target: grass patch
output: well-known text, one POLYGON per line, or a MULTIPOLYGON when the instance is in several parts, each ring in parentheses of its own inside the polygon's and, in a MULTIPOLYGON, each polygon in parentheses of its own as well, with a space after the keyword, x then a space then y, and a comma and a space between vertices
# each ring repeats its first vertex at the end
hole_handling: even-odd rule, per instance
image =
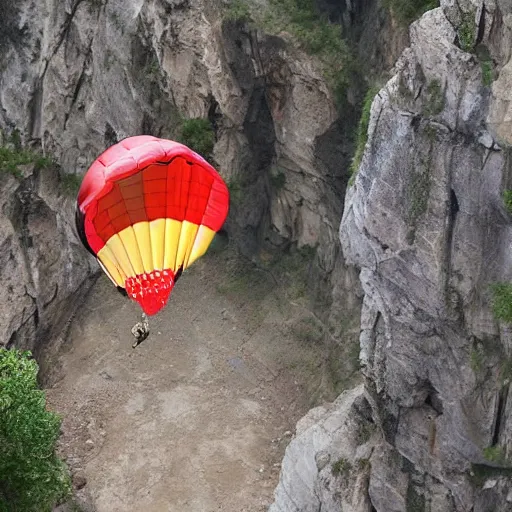
POLYGON ((462 14, 462 21, 457 31, 458 38, 460 47, 463 51, 467 52, 471 52, 474 47, 476 31, 475 17, 473 11, 462 14))
POLYGON ((269 0, 266 7, 256 10, 251 10, 250 4, 245 0, 231 0, 224 12, 224 20, 252 23, 269 34, 277 35, 283 33, 289 33, 299 46, 309 54, 317 56, 322 65, 324 76, 332 92, 338 106, 344 105, 347 88, 350 84, 352 75, 355 69, 354 60, 346 42, 342 37, 341 26, 330 22, 327 17, 318 10, 315 0, 269 0))
POLYGON ((183 120, 178 138, 179 142, 184 144, 203 157, 206 161, 211 161, 215 140, 215 133, 209 120, 202 118, 192 118, 183 120))
POLYGON ((224 11, 224 19, 228 21, 236 22, 245 23, 252 21, 251 11, 246 1, 242 0, 231 0, 227 6, 224 11))
POLYGON ((428 167, 420 172, 415 171, 409 184, 409 206, 407 216, 408 222, 411 228, 407 237, 410 244, 414 242, 417 225, 419 220, 427 210, 430 193, 431 183, 430 170, 428 167))
POLYGON ((366 421, 361 422, 358 429, 357 436, 358 444, 360 445, 364 444, 369 441, 371 437, 377 428, 375 424, 369 421, 365 420, 366 421))
POLYGON ((371 107, 375 97, 378 92, 378 88, 372 87, 366 92, 361 112, 361 116, 359 121, 356 138, 356 147, 350 168, 351 179, 349 183, 352 185, 359 167, 361 163, 368 138, 368 131, 371 113, 371 107))
POLYGON ((289 300, 296 300, 305 297, 307 293, 309 269, 316 254, 316 247, 304 246, 300 248, 291 248, 288 252, 281 254, 277 254, 272 258, 264 263, 264 268, 268 270, 280 284, 284 287, 286 295, 289 300))
POLYGON ((342 476, 348 476, 348 475, 352 469, 352 465, 349 461, 344 458, 341 458, 332 464, 331 471, 333 476, 337 477, 342 476))
POLYGON ((317 56, 323 65, 324 75, 338 105, 343 104, 354 68, 354 61, 347 44, 342 37, 340 25, 332 23, 318 10, 315 0, 269 0, 268 8, 265 12, 261 21, 262 26, 271 33, 287 32, 291 34, 301 47, 309 54, 317 56))
POLYGON ((440 3, 439 0, 384 0, 384 5, 403 26, 407 26, 426 12, 435 8, 439 7, 440 3))
POLYGON ((494 315, 497 320, 501 320, 507 323, 512 323, 512 284, 508 283, 496 283, 491 285, 492 301, 492 310, 494 315))
POLYGON ((503 200, 506 208, 508 212, 512 215, 512 190, 508 189, 506 189, 503 193, 503 200))
POLYGON ((494 72, 493 63, 492 60, 480 61, 482 77, 482 82, 484 86, 490 86, 492 83, 494 79, 494 72))
POLYGON ((472 369, 475 374, 479 374, 482 370, 484 366, 484 359, 485 355, 482 347, 478 344, 474 344, 471 349, 470 354, 470 365, 472 369))
POLYGON ((440 81, 434 78, 427 86, 426 93, 427 91, 426 104, 424 110, 424 116, 433 116, 437 115, 441 113, 444 107, 445 101, 444 94, 440 81))
POLYGON ((508 461, 507 460, 504 450, 501 446, 492 446, 490 447, 484 448, 483 453, 485 459, 491 462, 501 465, 506 465, 508 461))
POLYGON ((71 196, 77 196, 80 186, 82 182, 83 176, 78 174, 60 172, 59 174, 61 186, 63 191, 67 194, 71 196))
POLYGON ((9 174, 18 178, 23 177, 19 166, 28 165, 34 165, 37 169, 46 168, 52 165, 53 161, 49 158, 45 157, 33 150, 24 148, 21 146, 21 142, 19 138, 19 132, 15 131, 7 141, 6 144, 0 147, 0 172, 2 173, 9 174))
POLYGON ((475 486, 482 489, 487 479, 494 478, 503 476, 508 478, 512 477, 512 468, 501 468, 488 466, 484 464, 472 464, 469 474, 470 479, 475 486))

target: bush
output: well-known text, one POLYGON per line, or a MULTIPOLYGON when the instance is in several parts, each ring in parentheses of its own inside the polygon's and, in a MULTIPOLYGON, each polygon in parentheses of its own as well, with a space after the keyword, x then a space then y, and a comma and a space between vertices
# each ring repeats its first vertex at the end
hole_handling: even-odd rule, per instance
POLYGON ((503 200, 506 208, 508 212, 512 215, 512 190, 508 189, 506 189, 503 193, 503 200))
POLYGON ((474 17, 474 12, 467 12, 462 15, 462 21, 457 31, 459 41, 459 45, 462 50, 466 52, 471 52, 474 47, 475 38, 476 34, 476 27, 474 17))
POLYGON ((355 70, 354 60, 346 43, 343 39, 340 25, 329 21, 318 9, 315 0, 269 0, 265 7, 251 10, 248 0, 231 0, 224 13, 224 19, 234 21, 250 23, 262 29, 267 33, 276 35, 282 32, 286 32, 293 36, 298 45, 311 55, 316 55, 322 64, 325 78, 332 91, 338 105, 343 105, 351 74, 355 70))
POLYGON ((211 159, 215 141, 215 133, 208 119, 199 118, 185 119, 181 125, 180 141, 207 160, 211 159))
POLYGON ((230 21, 243 23, 248 22, 252 20, 250 9, 248 5, 245 0, 231 0, 224 12, 224 18, 230 21))
POLYGON ((492 301, 492 305, 494 316, 498 319, 512 324, 512 284, 508 283, 497 283, 491 286, 491 290, 493 295, 492 301))
POLYGON ((51 160, 30 149, 27 149, 22 146, 20 134, 18 130, 13 130, 9 137, 5 137, 2 133, 0 138, 5 140, 5 144, 0 147, 0 172, 10 174, 18 178, 22 176, 19 166, 32 164, 39 168, 47 167, 52 164, 51 160))
POLYGON ((69 475, 63 462, 57 457, 55 449, 60 427, 60 417, 46 410, 46 398, 44 392, 38 389, 37 382, 38 365, 31 357, 30 352, 0 348, 0 511, 46 512, 51 510, 58 501, 68 496, 71 488, 69 475))
POLYGON ((388 8, 401 24, 408 25, 420 17, 426 12, 440 6, 439 0, 385 0, 384 5, 388 8))
POLYGON ((368 131, 373 100, 378 92, 378 88, 370 88, 366 93, 363 103, 360 120, 358 126, 356 142, 356 147, 350 170, 352 176, 351 180, 351 184, 353 184, 354 178, 360 165, 368 138, 368 131))

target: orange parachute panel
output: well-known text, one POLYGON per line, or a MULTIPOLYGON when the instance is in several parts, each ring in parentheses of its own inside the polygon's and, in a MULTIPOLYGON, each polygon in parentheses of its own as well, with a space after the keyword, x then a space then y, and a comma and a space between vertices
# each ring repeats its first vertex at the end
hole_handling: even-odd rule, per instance
POLYGON ((78 194, 77 207, 77 228, 84 244, 97 258, 106 273, 117 286, 124 288, 132 299, 137 300, 147 315, 155 314, 165 305, 178 275, 206 252, 216 233, 224 223, 228 213, 229 195, 226 185, 216 170, 200 156, 182 144, 149 136, 136 136, 124 140, 106 150, 92 165, 85 175, 78 194))

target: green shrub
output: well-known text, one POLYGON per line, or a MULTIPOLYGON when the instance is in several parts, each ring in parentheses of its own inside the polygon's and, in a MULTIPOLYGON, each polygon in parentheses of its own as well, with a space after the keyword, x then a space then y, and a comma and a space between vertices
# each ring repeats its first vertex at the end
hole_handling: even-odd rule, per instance
POLYGON ((471 52, 474 47, 476 31, 476 26, 474 16, 474 12, 468 12, 463 14, 462 19, 461 25, 459 27, 457 32, 459 41, 459 45, 461 49, 467 52, 471 52))
POLYGON ((445 101, 444 92, 441 84, 439 80, 435 79, 428 83, 426 90, 426 103, 424 107, 424 115, 429 116, 435 116, 441 113, 444 107, 445 101))
POLYGON ((349 474, 352 469, 352 464, 347 460, 343 458, 341 458, 332 464, 332 466, 331 471, 333 476, 342 476, 340 475, 346 476, 349 474))
POLYGON ((59 172, 61 186, 64 192, 69 195, 74 196, 78 193, 83 178, 84 177, 78 174, 70 173, 59 172))
POLYGON ((491 60, 487 60, 485 61, 481 61, 480 66, 481 64, 482 80, 484 86, 489 86, 493 83, 494 75, 493 64, 491 60))
POLYGON ((191 118, 183 121, 179 140, 207 160, 211 160, 213 150, 215 142, 215 133, 208 119, 200 118, 191 118))
POLYGON ((507 461, 506 455, 503 448, 499 446, 490 446, 492 447, 487 447, 483 449, 483 454, 486 460, 497 464, 506 465, 507 461))
POLYGON ((71 488, 69 475, 62 461, 57 457, 55 449, 60 427, 60 417, 46 410, 46 400, 44 392, 38 389, 37 381, 38 365, 31 357, 31 353, 0 348, 0 511, 46 512, 51 510, 58 501, 68 496, 71 488))
POLYGON ((358 126, 355 151, 350 170, 352 176, 350 184, 352 184, 358 169, 360 165, 368 138, 368 131, 371 112, 371 107, 374 99, 379 89, 373 87, 367 90, 362 107, 361 115, 358 126))
POLYGON ((494 315, 497 319, 504 321, 508 323, 512 323, 512 284, 508 283, 497 283, 491 286, 492 296, 492 307, 494 315))
POLYGON ((338 105, 343 103, 346 90, 355 67, 353 58, 347 44, 343 38, 340 25, 330 22, 325 15, 319 12, 315 0, 269 0, 267 8, 260 13, 254 13, 255 22, 269 33, 276 34, 286 32, 292 35, 302 49, 312 55, 316 55, 322 64, 324 75, 338 105))
POLYGON ((503 200, 506 208, 508 212, 512 215, 512 190, 508 189, 506 189, 503 193, 503 200))
POLYGON ((224 19, 231 21, 244 23, 252 20, 251 12, 248 3, 244 0, 230 0, 224 12, 224 19))
POLYGON ((418 18, 426 12, 440 6, 439 0, 384 0, 384 6, 388 8, 396 19, 403 25, 408 25, 418 18))
POLYGON ((52 162, 50 158, 45 157, 33 150, 24 148, 22 145, 20 132, 15 128, 10 135, 4 138, 5 143, 0 148, 0 173, 7 173, 19 178, 22 176, 19 166, 32 164, 40 168, 51 166, 52 162))

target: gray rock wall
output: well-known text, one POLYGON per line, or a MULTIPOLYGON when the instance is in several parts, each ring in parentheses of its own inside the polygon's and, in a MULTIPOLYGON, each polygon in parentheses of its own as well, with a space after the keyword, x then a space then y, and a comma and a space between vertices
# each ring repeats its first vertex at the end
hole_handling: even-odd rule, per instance
POLYGON ((369 440, 354 439, 353 432, 369 421, 344 405, 343 395, 307 430, 297 427, 297 434, 288 447, 272 512, 294 510, 406 512, 414 511, 459 512, 512 511, 509 401, 511 328, 495 319, 491 311, 491 283, 511 280, 511 219, 502 199, 503 190, 510 188, 510 65, 511 9, 509 2, 442 2, 443 7, 429 12, 410 27, 410 44, 395 66, 393 76, 373 101, 366 149, 353 186, 348 188, 340 233, 344 258, 359 269, 364 296, 361 316, 360 357, 366 384, 360 399, 368 404, 376 431, 369 440), (351 468, 357 468, 357 450, 370 450, 368 475, 364 467, 351 478, 367 476, 366 501, 345 501, 353 490, 353 481, 340 479, 327 483, 321 469, 310 464, 306 471, 298 453, 306 460, 339 450, 351 468), (350 427, 350 432, 318 443, 317 430, 330 421, 350 427), (314 489, 303 498, 303 487, 314 489))
POLYGON ((80 298, 91 284, 96 267, 93 259, 84 250, 74 231, 74 200, 63 185, 55 168, 34 169, 34 165, 21 166, 22 177, 15 177, 3 171, 0 184, 0 202, 1 206, 0 225, 0 280, 2 284, 0 288, 0 346, 12 346, 33 350, 38 357, 42 356, 45 346, 57 336, 62 334, 70 317, 80 304, 80 298))
POLYGON ((216 164, 233 191, 231 212, 226 229, 246 256, 258 260, 262 247, 271 252, 294 246, 316 247, 310 282, 321 305, 319 312, 335 331, 341 310, 347 309, 344 296, 357 308, 359 299, 351 292, 340 293, 336 283, 349 281, 357 284, 356 274, 343 266, 337 232, 351 149, 346 134, 347 122, 340 124, 334 102, 318 62, 292 44, 289 35, 271 36, 239 21, 227 21, 224 14, 227 2, 195 0, 119 1, 87 0, 24 0, 2 8, 0 48, 0 128, 21 130, 24 142, 40 146, 69 173, 82 173, 106 147, 125 137, 143 133, 176 139, 183 118, 208 117, 215 130, 216 141, 213 153, 216 164))

